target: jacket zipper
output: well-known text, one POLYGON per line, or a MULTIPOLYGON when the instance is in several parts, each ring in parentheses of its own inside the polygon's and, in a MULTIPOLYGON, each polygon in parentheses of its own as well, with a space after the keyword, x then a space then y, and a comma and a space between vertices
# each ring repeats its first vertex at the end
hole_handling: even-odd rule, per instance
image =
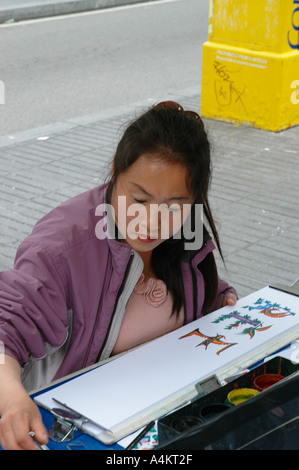
POLYGON ((114 318, 118 302, 121 295, 123 291, 133 260, 134 252, 132 251, 128 262, 123 280, 117 295, 115 304, 113 312, 110 321, 106 336, 99 353, 95 362, 95 363, 99 362, 102 352, 105 347, 110 333, 114 318))
POLYGON ((198 295, 197 290, 197 283, 195 271, 190 261, 190 266, 192 278, 193 290, 193 321, 195 321, 197 316, 198 301, 197 296, 198 295))

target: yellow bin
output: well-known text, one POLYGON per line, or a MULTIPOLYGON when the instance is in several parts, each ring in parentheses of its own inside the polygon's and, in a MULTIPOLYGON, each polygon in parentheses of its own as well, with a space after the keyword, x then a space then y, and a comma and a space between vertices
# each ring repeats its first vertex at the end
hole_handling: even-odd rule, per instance
POLYGON ((201 113, 203 117, 248 125, 276 132, 299 124, 299 0, 210 0, 209 40, 203 46, 202 88, 201 97, 201 113))

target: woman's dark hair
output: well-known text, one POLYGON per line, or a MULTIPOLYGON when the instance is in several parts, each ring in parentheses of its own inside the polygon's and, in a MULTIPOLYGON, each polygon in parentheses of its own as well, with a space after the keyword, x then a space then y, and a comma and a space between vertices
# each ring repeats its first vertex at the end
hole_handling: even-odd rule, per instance
MULTIPOLYGON (((119 175, 124 172, 144 153, 157 155, 166 161, 179 163, 186 167, 188 176, 186 184, 194 199, 193 209, 190 213, 194 213, 195 204, 203 204, 204 214, 213 234, 215 241, 222 256, 218 235, 213 219, 207 197, 211 174, 210 145, 203 125, 200 119, 196 120, 180 110, 173 109, 169 107, 153 107, 129 125, 118 144, 113 164, 112 178, 108 186, 107 195, 107 202, 111 200, 112 191, 119 175)), ((164 281, 173 298, 173 312, 178 314, 185 301, 184 289, 180 263, 184 250, 185 239, 182 232, 180 239, 169 238, 153 250, 151 261, 153 271, 158 278, 164 281)), ((217 269, 213 254, 211 252, 199 266, 205 282, 205 298, 202 313, 206 314, 211 311, 216 298, 218 283, 217 269)), ((192 222, 194 231, 194 216, 192 222)))

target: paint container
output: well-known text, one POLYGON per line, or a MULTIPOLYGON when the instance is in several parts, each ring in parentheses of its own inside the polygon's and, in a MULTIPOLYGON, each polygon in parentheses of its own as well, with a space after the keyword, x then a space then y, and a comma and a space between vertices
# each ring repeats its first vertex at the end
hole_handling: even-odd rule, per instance
POLYGON ((212 403, 204 406, 200 409, 199 416, 202 420, 207 420, 216 416, 223 413, 223 412, 227 411, 232 407, 227 404, 221 403, 212 403))
POLYGON ((273 385, 278 382, 285 378, 284 377, 284 376, 277 374, 262 374, 264 375, 257 376, 254 380, 253 384, 257 391, 262 391, 273 385))
POLYGON ((202 423, 204 421, 198 417, 194 416, 182 416, 175 418, 172 422, 171 420, 170 427, 171 427, 178 432, 183 432, 189 430, 189 429, 202 423))
POLYGON ((235 406, 240 404, 251 398, 259 393, 257 390, 248 388, 239 388, 241 389, 236 389, 231 391, 227 396, 227 403, 232 406, 235 406))

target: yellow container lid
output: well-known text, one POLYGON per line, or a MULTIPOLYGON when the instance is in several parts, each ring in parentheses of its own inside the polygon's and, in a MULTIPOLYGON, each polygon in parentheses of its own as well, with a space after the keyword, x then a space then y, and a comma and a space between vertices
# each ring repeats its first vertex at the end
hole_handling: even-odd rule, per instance
POLYGON ((240 404, 255 396, 259 393, 257 390, 248 388, 243 388, 239 389, 236 389, 231 391, 227 396, 227 400, 228 404, 235 406, 240 404))

